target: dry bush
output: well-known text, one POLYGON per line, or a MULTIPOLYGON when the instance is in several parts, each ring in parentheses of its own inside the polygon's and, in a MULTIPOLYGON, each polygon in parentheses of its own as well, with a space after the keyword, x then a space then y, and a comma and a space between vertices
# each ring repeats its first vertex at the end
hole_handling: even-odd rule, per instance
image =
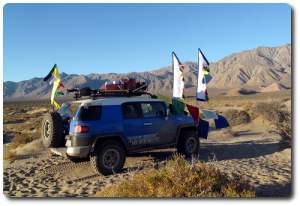
POLYGON ((11 142, 11 148, 16 148, 20 146, 21 145, 23 145, 33 141, 34 140, 39 138, 39 136, 35 135, 24 134, 20 133, 15 133, 15 135, 11 142))
POLYGON ((41 121, 44 112, 46 112, 47 108, 38 106, 32 106, 21 103, 14 104, 4 104, 4 126, 7 131, 10 135, 7 139, 4 150, 4 160, 13 161, 19 156, 28 155, 34 154, 41 150, 41 144, 38 145, 39 141, 33 141, 40 139, 40 135, 41 121))
POLYGON ((242 111, 231 109, 223 112, 223 114, 227 119, 228 120, 230 125, 233 126, 242 124, 247 123, 249 123, 251 120, 250 116, 246 111, 242 111))
POLYGON ((288 141, 289 145, 291 145, 292 135, 292 126, 291 117, 291 113, 287 111, 282 111, 280 112, 284 114, 282 116, 284 117, 282 121, 280 123, 279 121, 274 123, 275 125, 276 131, 282 138, 282 140, 287 141, 288 141))
POLYGON ((40 138, 39 136, 35 134, 31 135, 28 134, 16 133, 14 137, 9 145, 4 145, 4 160, 13 161, 19 156, 25 155, 29 155, 37 153, 43 150, 44 148, 42 144, 40 142, 40 138))
POLYGON ((17 155, 16 156, 16 152, 9 147, 10 146, 4 145, 3 150, 3 159, 9 161, 13 161, 15 160, 17 155))
POLYGON ((41 139, 37 139, 33 141, 26 144, 20 146, 14 149, 13 152, 18 156, 34 155, 38 154, 43 151, 45 150, 45 148, 42 143, 42 141, 41 139))
POLYGON ((31 121, 25 124, 19 125, 19 129, 21 133, 27 133, 25 134, 30 133, 36 135, 38 133, 39 136, 41 129, 42 124, 41 126, 42 119, 41 118, 37 118, 35 121, 31 121))
POLYGON ((96 197, 141 197, 145 198, 158 197, 235 197, 255 197, 255 193, 248 184, 243 181, 239 176, 234 176, 234 178, 230 178, 213 167, 199 161, 195 161, 190 163, 181 156, 175 156, 170 160, 168 161, 158 169, 152 169, 146 172, 133 175, 132 179, 121 181, 119 184, 106 187, 96 193, 96 197))
POLYGON ((283 139, 288 141, 291 142, 292 134, 292 129, 291 112, 283 109, 284 107, 283 105, 278 102, 272 102, 268 103, 258 103, 255 108, 255 112, 260 115, 267 120, 270 121, 275 131, 274 132, 278 133, 283 139))
POLYGON ((251 120, 253 120, 257 118, 258 116, 254 111, 254 109, 253 109, 256 105, 255 103, 251 102, 246 102, 245 104, 244 102, 243 108, 250 116, 251 120))
POLYGON ((260 115, 264 118, 269 121, 276 121, 274 122, 282 121, 282 118, 284 118, 280 112, 282 111, 281 106, 282 105, 278 102, 264 102, 260 103, 257 103, 255 107, 254 108, 254 113, 258 114, 256 115, 260 115))

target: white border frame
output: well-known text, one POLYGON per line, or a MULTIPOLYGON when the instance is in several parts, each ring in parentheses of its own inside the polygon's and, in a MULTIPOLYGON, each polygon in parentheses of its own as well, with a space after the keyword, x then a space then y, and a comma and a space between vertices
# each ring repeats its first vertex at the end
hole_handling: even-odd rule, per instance
POLYGON ((292 53, 293 89, 293 94, 292 101, 294 139, 293 144, 293 152, 292 150, 293 157, 292 161, 293 165, 293 193, 291 198, 287 199, 259 199, 261 198, 247 200, 243 199, 196 199, 188 199, 184 200, 182 199, 166 200, 162 199, 148 200, 135 199, 129 200, 119 199, 95 199, 91 198, 87 199, 83 199, 77 198, 73 199, 63 198, 59 199, 55 198, 44 199, 32 198, 28 198, 18 199, 8 198, 3 195, 3 143, 1 143, 0 153, 1 165, 2 165, 0 173, 1 189, 1 205, 22 205, 26 202, 32 206, 49 205, 53 203, 59 205, 70 205, 75 206, 83 203, 91 205, 107 204, 109 206, 129 204, 132 206, 144 204, 142 206, 153 206, 153 204, 164 205, 166 204, 176 206, 180 204, 197 205, 205 203, 212 205, 222 204, 224 206, 247 205, 251 205, 255 204, 262 205, 272 204, 272 206, 287 204, 294 204, 300 200, 300 197, 296 195, 298 194, 300 184, 299 179, 295 174, 299 173, 298 153, 296 149, 299 145, 299 130, 297 130, 298 123, 296 115, 298 111, 296 106, 296 102, 299 97, 300 89, 299 83, 297 84, 296 79, 300 74, 297 70, 297 59, 300 59, 299 54, 297 51, 297 32, 299 35, 299 26, 297 27, 295 22, 299 23, 299 15, 297 14, 299 9, 299 0, 249 0, 245 1, 231 0, 227 1, 223 0, 197 0, 199 1, 191 0, 161 0, 146 1, 128 0, 130 1, 122 0, 113 0, 109 1, 105 0, 101 1, 97 0, 62 0, 64 1, 56 0, 49 1, 45 0, 5 0, 0 2, 1 8, 0 19, 0 34, 1 32, 0 45, 2 48, 0 54, 0 64, 2 69, 0 77, 1 83, 0 87, 1 95, 1 105, 0 112, 2 116, 0 123, 0 131, 2 134, 2 141, 3 139, 3 8, 6 3, 288 3, 292 8, 293 21, 292 22, 292 53))

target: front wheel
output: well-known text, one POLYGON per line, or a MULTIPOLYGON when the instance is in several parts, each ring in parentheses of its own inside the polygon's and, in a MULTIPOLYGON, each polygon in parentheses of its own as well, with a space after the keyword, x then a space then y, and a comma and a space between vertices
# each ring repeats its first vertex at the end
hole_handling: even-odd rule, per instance
POLYGON ((119 172, 123 168, 125 161, 125 157, 126 155, 125 150, 122 144, 121 144, 117 141, 106 141, 102 143, 96 148, 96 149, 94 154, 90 156, 90 161, 92 166, 97 173, 105 175, 108 175, 119 172))
POLYGON ((177 145, 177 149, 178 153, 185 155, 186 157, 190 157, 194 155, 198 154, 199 148, 199 139, 197 136, 195 131, 191 130, 189 131, 183 131, 181 135, 177 145))

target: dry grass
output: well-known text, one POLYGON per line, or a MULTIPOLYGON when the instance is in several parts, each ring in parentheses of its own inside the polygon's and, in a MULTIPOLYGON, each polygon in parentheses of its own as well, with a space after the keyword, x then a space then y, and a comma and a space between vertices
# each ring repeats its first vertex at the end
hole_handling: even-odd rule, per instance
MULTIPOLYGON (((21 154, 16 154, 20 147, 21 148, 27 145, 27 144, 39 139, 39 136, 37 135, 31 135, 19 133, 15 133, 14 137, 9 145, 4 145, 4 160, 13 161, 21 154)), ((33 151, 32 147, 30 151, 33 151)))
POLYGON ((278 133, 283 139, 283 140, 287 140, 290 144, 292 137, 292 127, 291 114, 290 110, 286 110, 284 105, 278 102, 270 102, 268 103, 258 103, 255 108, 255 112, 259 115, 260 115, 271 123, 273 128, 274 132, 278 133))
POLYGON ((223 114, 228 120, 230 125, 233 126, 248 123, 251 121, 250 115, 245 111, 242 111, 231 109, 223 112, 223 114))
POLYGON ((10 146, 4 145, 3 150, 3 159, 9 162, 13 161, 15 160, 17 156, 16 152, 12 149, 11 150, 10 146))
POLYGON ((279 135, 284 139, 282 140, 288 140, 291 145, 292 137, 292 130, 290 121, 289 121, 287 122, 286 122, 277 126, 279 135))
MULTIPOLYGON (((27 144, 32 142, 40 138, 40 134, 41 120, 44 113, 48 110, 47 105, 41 104, 40 106, 38 102, 17 102, 15 103, 4 103, 4 132, 9 134, 14 138, 8 138, 9 144, 4 144, 4 160, 10 161, 14 161, 20 154, 25 152, 17 152, 25 150, 22 148, 26 148, 27 144)), ((27 148, 27 155, 31 151, 35 151, 32 147, 29 151, 27 148)))
POLYGON ((276 132, 281 136, 284 141, 288 141, 288 142, 291 147, 292 135, 292 128, 291 113, 286 111, 285 110, 283 117, 284 115, 284 119, 280 122, 275 122, 274 125, 275 123, 276 132))
POLYGON ((282 119, 283 118, 281 113, 282 109, 281 109, 282 107, 280 103, 278 102, 264 102, 262 103, 257 103, 254 108, 254 113, 257 113, 255 114, 260 115, 266 119, 266 120, 271 121, 281 121, 282 119))
POLYGON ((16 133, 10 144, 11 148, 16 148, 22 145, 24 145, 31 142, 36 139, 37 139, 41 138, 37 135, 35 133, 34 135, 30 135, 26 134, 27 135, 20 133, 16 133))
POLYGON ((239 176, 229 177, 213 167, 199 161, 195 161, 191 163, 187 161, 181 156, 175 156, 170 160, 168 161, 158 169, 153 169, 143 173, 136 174, 129 180, 125 180, 116 185, 109 186, 96 193, 96 197, 141 197, 145 198, 160 197, 205 197, 255 197, 255 193, 239 176))
POLYGON ((37 139, 16 148, 17 149, 12 150, 15 154, 17 156, 29 156, 36 155, 45 150, 45 148, 42 143, 41 139, 37 139))

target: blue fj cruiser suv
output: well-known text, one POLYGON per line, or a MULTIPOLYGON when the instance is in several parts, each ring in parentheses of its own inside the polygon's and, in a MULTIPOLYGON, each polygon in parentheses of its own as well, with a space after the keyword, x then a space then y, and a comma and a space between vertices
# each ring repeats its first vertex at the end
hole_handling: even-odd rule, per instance
POLYGON ((121 170, 125 161, 126 155, 130 153, 152 149, 176 147, 178 152, 188 157, 197 153, 199 148, 199 140, 194 122, 191 116, 185 115, 175 115, 163 100, 144 97, 113 97, 94 100, 90 99, 78 101, 80 104, 73 116, 70 111, 70 103, 63 104, 62 108, 56 112, 46 114, 42 123, 42 136, 43 142, 46 147, 61 147, 65 145, 67 156, 71 159, 86 158, 90 158, 91 164, 96 171, 104 175, 108 175, 121 170))

